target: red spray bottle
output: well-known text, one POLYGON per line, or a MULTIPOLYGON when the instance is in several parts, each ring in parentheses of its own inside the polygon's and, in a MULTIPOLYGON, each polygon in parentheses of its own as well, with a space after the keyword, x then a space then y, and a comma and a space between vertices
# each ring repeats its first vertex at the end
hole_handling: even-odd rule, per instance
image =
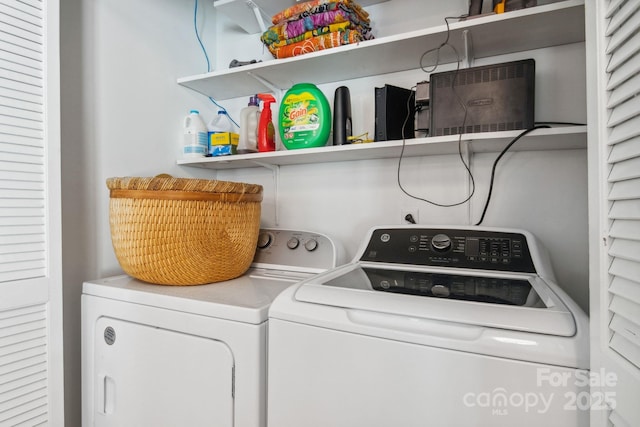
POLYGON ((268 94, 258 94, 259 99, 263 101, 263 108, 259 120, 257 137, 258 137, 257 143, 258 151, 261 152, 275 151, 275 129, 272 120, 271 103, 276 101, 272 95, 268 94))

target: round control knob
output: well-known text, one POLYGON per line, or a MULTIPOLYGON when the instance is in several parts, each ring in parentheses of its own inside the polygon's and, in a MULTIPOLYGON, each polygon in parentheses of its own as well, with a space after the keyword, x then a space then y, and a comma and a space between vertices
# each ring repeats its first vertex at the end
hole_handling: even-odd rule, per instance
POLYGON ((316 250, 318 246, 318 242, 314 239, 309 239, 311 240, 306 241, 304 245, 305 249, 310 252, 316 250))
POLYGON ((258 237, 257 246, 260 249, 264 249, 268 247, 272 242, 272 238, 271 234, 267 233, 260 233, 258 237))
POLYGON ((295 237, 293 237, 289 239, 287 243, 287 247, 292 250, 297 248, 299 245, 299 239, 295 237))
POLYGON ((432 237, 431 244, 434 250, 441 252, 447 251, 451 246, 452 243, 450 237, 444 234, 438 234, 432 237))

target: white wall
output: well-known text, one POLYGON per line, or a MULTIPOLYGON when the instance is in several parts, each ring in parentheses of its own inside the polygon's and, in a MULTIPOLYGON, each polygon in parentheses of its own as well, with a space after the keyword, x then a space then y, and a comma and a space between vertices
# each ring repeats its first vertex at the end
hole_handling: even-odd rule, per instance
MULTIPOLYGON (((264 184, 263 226, 274 226, 275 197, 271 171, 257 168, 216 172, 198 168, 177 166, 182 120, 190 108, 199 108, 208 119, 217 111, 205 97, 175 84, 178 77, 207 72, 205 60, 193 33, 193 1, 163 0, 66 0, 62 2, 63 233, 65 293, 65 320, 66 410, 68 426, 80 425, 80 298, 82 281, 121 272, 111 248, 108 219, 108 193, 104 181, 111 176, 147 176, 165 172, 176 176, 215 178, 264 184)), ((366 230, 373 225, 398 224, 402 207, 418 208, 420 224, 469 224, 478 220, 485 199, 491 164, 498 153, 475 155, 471 162, 478 189, 470 204, 454 208, 439 208, 405 197, 396 184, 397 159, 288 166, 281 169, 278 206, 280 226, 324 231, 342 242, 351 258, 366 230)), ((586 310, 588 301, 587 262, 586 150, 507 153, 499 166, 492 202, 483 225, 521 227, 538 235, 550 251, 560 283, 586 310)), ((476 65, 532 57, 536 58, 536 116, 537 120, 586 121, 584 55, 584 44, 578 44, 476 61, 476 65)), ((404 159, 401 173, 406 187, 418 195, 444 202, 456 201, 467 196, 468 178, 456 155, 404 159)), ((210 1, 200 1, 202 35, 215 69, 224 69, 231 59, 270 59, 255 35, 246 35, 214 11, 210 1)), ((464 13, 466 0, 448 2, 405 0, 395 0, 369 8, 378 36, 434 25, 442 25, 442 16, 464 13)), ((373 130, 373 87, 388 83, 409 87, 428 77, 420 70, 320 86, 331 102, 335 88, 345 83, 351 90, 355 134, 373 130)), ((241 98, 222 102, 236 119, 248 100, 241 98)))

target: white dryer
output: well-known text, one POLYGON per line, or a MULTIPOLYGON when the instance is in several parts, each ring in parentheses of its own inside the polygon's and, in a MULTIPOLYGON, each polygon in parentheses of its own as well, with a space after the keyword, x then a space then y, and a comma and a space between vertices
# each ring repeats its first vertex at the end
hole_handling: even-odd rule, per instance
POLYGON ((556 284, 549 260, 539 242, 526 231, 475 227, 437 227, 405 226, 372 228, 354 261, 292 286, 277 297, 269 310, 269 389, 268 420, 272 427, 339 427, 510 426, 580 427, 588 425, 588 366, 588 318, 556 284))
POLYGON ((84 426, 169 426, 264 427, 266 423, 266 371, 267 315, 268 307, 277 295, 293 283, 335 266, 340 255, 334 242, 325 235, 305 231, 262 229, 254 262, 248 272, 237 279, 202 286, 167 286, 148 284, 123 275, 84 283, 82 299, 82 417, 84 426))

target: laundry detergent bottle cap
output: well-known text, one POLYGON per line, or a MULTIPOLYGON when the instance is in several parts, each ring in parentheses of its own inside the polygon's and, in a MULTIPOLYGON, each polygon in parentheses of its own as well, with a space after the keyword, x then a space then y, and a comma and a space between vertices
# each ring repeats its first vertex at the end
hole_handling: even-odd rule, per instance
POLYGON ((268 94, 257 94, 258 98, 263 101, 263 106, 258 126, 257 143, 258 151, 261 152, 275 151, 275 129, 272 120, 271 103, 276 101, 272 95, 268 94))
POLYGON ((310 83, 298 83, 288 90, 282 101, 279 112, 279 126, 281 139, 286 149, 295 149, 311 147, 318 147, 326 145, 332 128, 330 106, 326 97, 319 88, 310 83))

